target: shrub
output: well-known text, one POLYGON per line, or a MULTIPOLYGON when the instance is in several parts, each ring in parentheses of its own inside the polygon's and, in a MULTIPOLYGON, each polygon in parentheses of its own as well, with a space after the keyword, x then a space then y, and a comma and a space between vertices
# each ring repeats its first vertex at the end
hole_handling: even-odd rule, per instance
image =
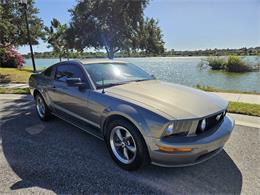
POLYGON ((229 56, 228 59, 226 66, 226 70, 229 72, 247 72, 252 71, 252 67, 246 63, 242 61, 240 57, 236 56, 229 56))
POLYGON ((212 68, 210 69, 217 70, 221 70, 225 68, 225 60, 223 58, 217 57, 208 57, 206 61, 207 61, 208 65, 212 68))
POLYGON ((0 48, 0 67, 20 68, 22 68, 23 64, 25 63, 24 59, 21 54, 16 51, 15 48, 11 47, 6 47, 8 48, 0 48))
POLYGON ((238 56, 237 56, 232 55, 227 58, 219 57, 208 57, 203 64, 199 66, 202 67, 206 64, 206 65, 211 67, 212 70, 223 70, 229 72, 247 72, 255 70, 257 70, 257 66, 253 67, 255 66, 251 65, 245 62, 238 56))

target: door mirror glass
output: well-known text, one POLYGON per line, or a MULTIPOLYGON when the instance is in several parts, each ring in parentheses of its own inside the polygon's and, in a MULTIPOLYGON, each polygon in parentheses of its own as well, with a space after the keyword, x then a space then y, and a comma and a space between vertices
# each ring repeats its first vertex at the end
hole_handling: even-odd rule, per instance
POLYGON ((78 87, 79 89, 83 89, 87 88, 87 84, 85 82, 81 82, 83 81, 79 78, 67 78, 66 81, 67 85, 71 87, 78 87))
POLYGON ((69 86, 77 86, 78 83, 81 83, 81 79, 79 78, 68 78, 67 77, 66 82, 68 85, 69 86))

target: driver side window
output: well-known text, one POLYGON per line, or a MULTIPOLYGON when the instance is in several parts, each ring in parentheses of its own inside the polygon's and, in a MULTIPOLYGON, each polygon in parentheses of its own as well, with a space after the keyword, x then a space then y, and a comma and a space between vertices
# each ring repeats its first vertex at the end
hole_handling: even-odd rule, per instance
POLYGON ((57 81, 66 82, 66 79, 69 78, 79 78, 83 81, 85 81, 85 79, 84 75, 82 71, 78 66, 72 65, 59 65, 61 66, 57 66, 55 77, 56 82, 57 81))

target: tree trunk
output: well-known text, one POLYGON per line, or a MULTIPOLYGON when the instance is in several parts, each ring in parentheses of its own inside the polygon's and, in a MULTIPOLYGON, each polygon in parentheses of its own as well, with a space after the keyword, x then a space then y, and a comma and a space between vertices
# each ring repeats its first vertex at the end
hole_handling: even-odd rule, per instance
POLYGON ((105 47, 107 53, 107 57, 110 59, 113 59, 114 57, 114 53, 113 48, 111 48, 105 47))
POLYGON ((60 54, 59 57, 60 63, 62 60, 60 54))
POLYGON ((114 57, 114 52, 113 51, 109 51, 108 53, 108 57, 109 59, 113 59, 114 57))

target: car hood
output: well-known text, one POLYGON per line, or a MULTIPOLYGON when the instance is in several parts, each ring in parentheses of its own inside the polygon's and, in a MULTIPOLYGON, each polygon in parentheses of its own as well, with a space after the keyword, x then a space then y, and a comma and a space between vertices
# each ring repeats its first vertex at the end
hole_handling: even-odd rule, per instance
POLYGON ((140 105, 145 105, 145 107, 150 107, 167 115, 176 119, 201 118, 215 113, 223 110, 227 108, 228 102, 213 94, 192 88, 176 84, 169 83, 157 80, 148 80, 150 81, 135 82, 127 83, 129 84, 120 85, 106 89, 106 93, 126 100, 131 101, 140 105))

